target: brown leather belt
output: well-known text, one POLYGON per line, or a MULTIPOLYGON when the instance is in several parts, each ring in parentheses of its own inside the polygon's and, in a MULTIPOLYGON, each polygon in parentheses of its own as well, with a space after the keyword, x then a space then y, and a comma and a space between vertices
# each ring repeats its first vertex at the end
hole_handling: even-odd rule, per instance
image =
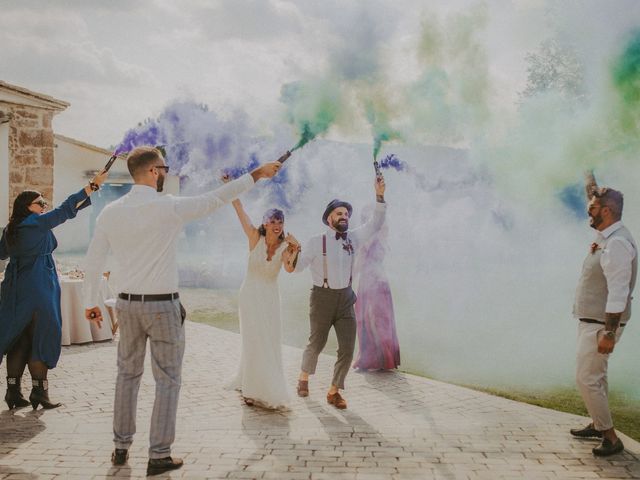
POLYGON ((149 302, 160 301, 169 301, 174 300, 179 298, 179 293, 175 292, 170 294, 133 294, 121 293, 117 296, 121 299, 129 301, 140 301, 144 302, 151 301, 149 302))

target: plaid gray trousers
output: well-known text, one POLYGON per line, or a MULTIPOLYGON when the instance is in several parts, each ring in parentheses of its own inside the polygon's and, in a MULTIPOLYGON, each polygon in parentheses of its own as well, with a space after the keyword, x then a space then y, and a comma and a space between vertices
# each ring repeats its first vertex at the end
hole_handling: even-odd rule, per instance
POLYGON ((117 364, 118 370, 115 395, 113 428, 115 448, 128 449, 132 443, 136 428, 136 418, 137 398, 144 367, 147 339, 149 339, 152 370, 156 385, 155 398, 150 427, 149 458, 161 458, 169 456, 175 436, 176 417, 181 380, 181 373, 185 344, 185 338, 183 322, 181 317, 179 300, 157 301, 129 301, 118 298, 116 305, 116 312, 120 327, 120 335, 117 364))

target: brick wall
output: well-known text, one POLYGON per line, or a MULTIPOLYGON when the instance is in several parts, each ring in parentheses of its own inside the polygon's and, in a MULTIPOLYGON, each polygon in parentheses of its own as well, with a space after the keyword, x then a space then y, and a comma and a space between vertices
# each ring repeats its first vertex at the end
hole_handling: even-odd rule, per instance
POLYGON ((45 199, 51 202, 53 197, 54 139, 51 121, 55 111, 25 106, 11 106, 8 110, 12 116, 9 126, 9 178, 10 182, 9 195, 9 205, 11 210, 15 198, 20 192, 27 189, 39 191, 45 199))

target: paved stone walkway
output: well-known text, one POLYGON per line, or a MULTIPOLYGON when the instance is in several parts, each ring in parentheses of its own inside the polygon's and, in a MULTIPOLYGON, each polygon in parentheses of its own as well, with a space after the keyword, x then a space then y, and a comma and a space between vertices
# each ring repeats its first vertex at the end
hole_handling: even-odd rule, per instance
MULTIPOLYGON (((624 438, 628 451, 607 460, 594 458, 590 451, 596 442, 571 439, 568 428, 585 423, 584 418, 527 405, 435 381, 395 372, 351 373, 347 380, 349 409, 341 412, 326 404, 325 393, 334 358, 322 355, 316 376, 311 378, 311 395, 308 399, 293 398, 290 412, 275 413, 242 405, 238 393, 221 388, 235 370, 239 352, 239 335, 187 321, 187 347, 174 455, 183 457, 186 465, 165 478, 316 480, 327 479, 524 479, 640 478, 640 444, 624 438)), ((147 364, 138 401, 138 432, 127 468, 115 468, 110 465, 112 405, 115 374, 116 342, 65 348, 59 367, 50 376, 52 398, 66 404, 54 411, 23 409, 10 413, 4 404, 0 413, 0 479, 47 479, 144 478, 147 458, 149 420, 155 386, 147 364)), ((293 389, 302 353, 299 349, 284 347, 285 366, 293 389)))

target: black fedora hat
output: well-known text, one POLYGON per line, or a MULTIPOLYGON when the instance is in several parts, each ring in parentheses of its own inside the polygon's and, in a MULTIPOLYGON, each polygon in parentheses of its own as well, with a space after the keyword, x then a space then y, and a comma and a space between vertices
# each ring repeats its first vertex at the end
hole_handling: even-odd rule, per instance
POLYGON ((352 213, 352 206, 350 203, 336 199, 333 199, 327 206, 322 216, 322 220, 324 224, 329 225, 327 220, 332 211, 337 208, 342 207, 346 208, 350 217, 352 213))

